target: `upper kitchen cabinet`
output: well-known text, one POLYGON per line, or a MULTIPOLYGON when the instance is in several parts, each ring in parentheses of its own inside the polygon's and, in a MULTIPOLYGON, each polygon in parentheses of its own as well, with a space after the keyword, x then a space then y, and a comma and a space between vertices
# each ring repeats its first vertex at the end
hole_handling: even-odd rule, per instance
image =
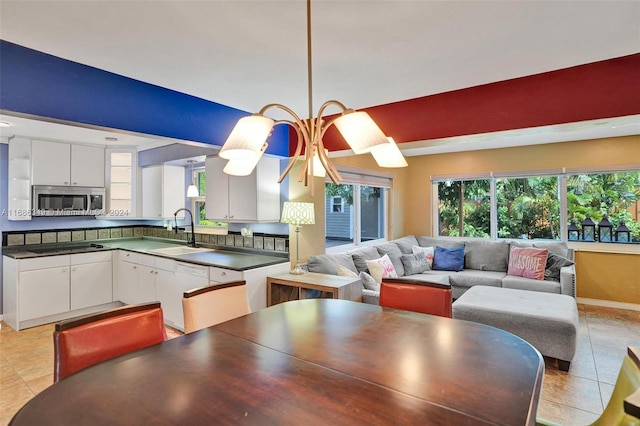
MULTIPOLYGON (((142 168, 142 214, 144 218, 162 219, 164 218, 173 219, 174 213, 179 209, 185 207, 185 167, 164 165, 158 165, 142 168)), ((180 212, 178 218, 184 218, 184 212, 180 212)))
POLYGON ((58 185, 96 187, 105 187, 104 174, 105 152, 103 147, 36 140, 32 140, 32 185, 58 185))
POLYGON ((262 157, 253 172, 247 176, 233 176, 225 174, 223 170, 227 160, 216 157, 208 157, 206 161, 206 218, 210 220, 229 222, 278 222, 280 218, 280 186, 277 182, 280 172, 280 159, 272 157, 262 157))

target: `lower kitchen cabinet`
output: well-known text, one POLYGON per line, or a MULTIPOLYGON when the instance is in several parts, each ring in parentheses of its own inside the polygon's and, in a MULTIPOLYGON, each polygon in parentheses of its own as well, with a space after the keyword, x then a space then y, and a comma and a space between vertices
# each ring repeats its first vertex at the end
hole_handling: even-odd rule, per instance
POLYGON ((112 257, 112 252, 101 252, 71 255, 70 294, 70 309, 75 310, 108 303, 113 301, 112 257))
POLYGON ((103 310, 120 305, 113 302, 112 286, 113 288, 111 251, 89 253, 47 256, 24 259, 15 259, 3 255, 3 318, 8 325, 15 330, 31 327, 103 310))
POLYGON ((196 288, 203 287, 208 285, 208 267, 199 265, 177 262, 173 279, 169 280, 158 280, 156 284, 156 288, 158 299, 161 303, 166 324, 179 330, 184 331, 184 320, 182 304, 183 292, 196 288))
POLYGON ((119 255, 117 289, 118 287, 118 299, 125 304, 135 304, 151 302, 160 300, 157 292, 158 282, 170 282, 174 280, 175 261, 170 259, 130 252, 120 251, 119 255))

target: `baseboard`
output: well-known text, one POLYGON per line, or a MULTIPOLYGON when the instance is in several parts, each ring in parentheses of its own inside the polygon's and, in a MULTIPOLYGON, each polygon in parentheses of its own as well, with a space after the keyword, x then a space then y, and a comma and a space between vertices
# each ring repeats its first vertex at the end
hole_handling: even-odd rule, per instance
POLYGON ((598 299, 582 298, 578 297, 577 302, 582 304, 599 306, 630 310, 640 311, 640 304, 637 304, 622 302, 611 301, 598 299))

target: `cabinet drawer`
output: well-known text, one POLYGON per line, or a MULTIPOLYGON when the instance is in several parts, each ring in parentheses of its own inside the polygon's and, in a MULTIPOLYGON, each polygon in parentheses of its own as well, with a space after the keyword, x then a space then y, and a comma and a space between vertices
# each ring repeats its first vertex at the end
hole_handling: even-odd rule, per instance
POLYGON ((177 262, 175 260, 161 257, 155 257, 155 264, 154 266, 158 269, 173 272, 176 270, 176 264, 177 262))
POLYGON ((77 254, 73 254, 70 259, 71 265, 77 265, 90 263, 103 262, 110 262, 112 259, 112 251, 102 251, 100 252, 87 253, 77 254))
POLYGON ((155 267, 156 265, 156 257, 151 255, 147 255, 139 254, 138 259, 136 263, 147 266, 151 267, 155 267))
POLYGON ((70 265, 70 255, 59 255, 57 256, 46 256, 30 259, 24 259, 19 261, 19 271, 28 271, 52 268, 61 267, 70 265))
POLYGON ((214 267, 209 267, 209 280, 213 282, 222 282, 231 281, 242 280, 243 275, 242 271, 237 271, 214 267))
POLYGON ((127 262, 138 263, 138 258, 139 254, 134 252, 127 251, 121 250, 119 253, 119 260, 127 262))

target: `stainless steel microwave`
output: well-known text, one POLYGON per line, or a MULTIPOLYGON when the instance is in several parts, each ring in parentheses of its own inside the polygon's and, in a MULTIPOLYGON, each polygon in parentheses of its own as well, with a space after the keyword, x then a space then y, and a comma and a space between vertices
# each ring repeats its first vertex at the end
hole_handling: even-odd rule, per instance
POLYGON ((33 216, 92 216, 105 214, 105 188, 33 185, 32 188, 32 200, 33 216))

